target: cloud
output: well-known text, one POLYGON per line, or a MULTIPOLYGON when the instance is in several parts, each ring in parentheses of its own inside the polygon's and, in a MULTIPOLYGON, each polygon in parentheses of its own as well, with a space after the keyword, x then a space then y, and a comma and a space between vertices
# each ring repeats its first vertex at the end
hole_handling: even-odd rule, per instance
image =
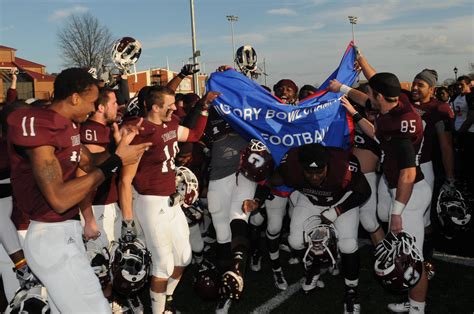
POLYGON ((80 5, 76 5, 70 8, 61 9, 54 11, 52 15, 50 15, 48 19, 51 21, 63 19, 68 17, 74 14, 79 14, 87 12, 90 8, 80 5))
POLYGON ((311 26, 307 27, 303 26, 290 25, 284 26, 277 28, 270 33, 272 33, 277 32, 281 34, 292 34, 304 32, 314 30, 318 30, 324 27, 326 25, 322 23, 316 23, 311 26))
POLYGON ((267 11, 268 14, 277 15, 294 16, 298 15, 297 14, 296 11, 292 10, 293 9, 283 8, 276 8, 267 11))

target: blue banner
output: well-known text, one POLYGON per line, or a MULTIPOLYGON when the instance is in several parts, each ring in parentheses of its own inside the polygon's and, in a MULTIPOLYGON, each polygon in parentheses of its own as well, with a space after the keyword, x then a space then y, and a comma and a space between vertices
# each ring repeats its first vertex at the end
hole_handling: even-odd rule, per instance
POLYGON ((323 84, 317 92, 295 106, 282 104, 280 100, 264 89, 260 85, 234 70, 213 73, 209 79, 206 87, 208 91, 215 91, 223 93, 212 104, 219 113, 231 126, 235 131, 248 140, 255 138, 265 143, 278 165, 281 159, 290 148, 312 143, 321 143, 326 146, 341 147, 346 149, 350 148, 352 137, 352 124, 348 121, 345 108, 339 104, 341 95, 327 91, 327 86, 330 80, 335 78, 346 85, 351 86, 357 77, 357 72, 353 69, 355 57, 352 41, 348 46, 339 66, 323 84))

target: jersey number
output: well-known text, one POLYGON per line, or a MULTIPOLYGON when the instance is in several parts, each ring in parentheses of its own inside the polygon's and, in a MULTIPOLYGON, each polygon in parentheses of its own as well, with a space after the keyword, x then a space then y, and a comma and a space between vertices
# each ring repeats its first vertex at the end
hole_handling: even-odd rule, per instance
POLYGON ((410 133, 415 133, 416 131, 416 120, 402 120, 401 123, 401 127, 400 131, 403 133, 409 132, 410 133))
POLYGON ((97 137, 96 130, 91 130, 89 129, 85 131, 85 137, 87 141, 93 141, 97 142, 97 137))
POLYGON ((24 116, 22 119, 22 124, 23 136, 33 136, 37 135, 35 134, 34 123, 35 117, 30 117, 29 120, 27 116, 24 116))
POLYGON ((175 141, 172 147, 173 153, 171 156, 170 151, 170 150, 168 145, 165 146, 164 151, 166 158, 162 165, 162 173, 166 173, 170 170, 174 170, 175 168, 175 164, 174 159, 179 150, 177 141, 175 141))

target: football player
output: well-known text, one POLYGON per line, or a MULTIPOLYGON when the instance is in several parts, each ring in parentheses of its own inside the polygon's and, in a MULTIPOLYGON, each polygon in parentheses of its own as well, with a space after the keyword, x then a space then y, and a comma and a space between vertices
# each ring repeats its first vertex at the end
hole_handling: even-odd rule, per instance
MULTIPOLYGON (((371 76, 369 80, 369 87, 367 95, 344 85, 340 89, 366 108, 375 108, 379 113, 375 121, 374 125, 360 115, 344 97, 342 102, 352 116, 355 123, 359 125, 365 133, 379 142, 382 152, 381 160, 383 171, 383 177, 390 191, 391 203, 389 212, 378 212, 381 219, 389 221, 390 231, 396 234, 403 230, 415 237, 418 250, 422 253, 424 234, 424 227, 423 214, 429 203, 432 190, 424 178, 418 163, 423 141, 423 129, 421 117, 418 115, 406 96, 402 94, 398 78, 393 73, 378 73, 371 76)), ((409 301, 401 304, 390 304, 389 309, 399 312, 424 313, 426 295, 428 285, 426 273, 423 268, 421 279, 409 292, 409 301)))
POLYGON ((0 275, 2 278, 6 298, 9 303, 14 296, 16 291, 19 287, 24 288, 30 287, 38 282, 35 276, 33 275, 26 262, 22 248, 23 239, 19 237, 16 227, 11 218, 13 209, 12 190, 10 180, 10 162, 8 158, 6 134, 7 136, 7 126, 5 122, 7 115, 16 109, 23 107, 29 107, 23 102, 14 102, 12 98, 16 98, 16 94, 8 93, 7 100, 8 105, 2 108, 0 124, 1 125, 0 136, 0 216, 0 275))
MULTIPOLYGON (((247 231, 247 221, 249 214, 242 212, 242 204, 244 200, 252 198, 256 188, 256 184, 242 175, 236 175, 240 162, 240 153, 248 143, 230 127, 228 123, 213 109, 211 109, 209 121, 205 133, 211 148, 210 170, 208 192, 208 208, 211 215, 216 234, 217 243, 216 252, 217 266, 222 274, 231 269, 232 261, 238 267, 245 264, 246 252, 248 248, 247 231), (231 248, 231 240, 235 245, 231 248)), ((223 294, 215 312, 227 313, 232 301, 227 292, 223 294)), ((224 71, 231 68, 228 66, 221 66, 217 71, 224 71)))
MULTIPOLYGON (((284 184, 297 190, 300 194, 297 199, 290 225, 290 235, 288 239, 290 245, 302 258, 308 246, 305 242, 304 225, 308 218, 315 215, 320 216, 319 223, 333 224, 339 235, 338 247, 341 252, 342 264, 342 272, 344 277, 345 287, 344 307, 346 313, 360 313, 360 304, 358 298, 359 256, 357 238, 359 219, 358 207, 368 199, 371 193, 369 184, 361 172, 357 158, 350 153, 339 148, 325 147, 320 144, 308 144, 300 147, 291 149, 284 157, 277 171, 271 179, 272 184, 279 185, 284 184)), ((302 285, 304 291, 308 292, 316 288, 320 273, 320 264, 316 262, 306 269, 306 277, 302 285)))
POLYGON ((11 177, 13 193, 19 207, 31 220, 25 240, 24 251, 30 267, 48 290, 52 312, 74 313, 79 312, 111 313, 110 307, 101 290, 100 284, 89 263, 83 243, 78 204, 93 190, 97 188, 106 178, 111 176, 123 165, 134 163, 150 144, 146 143, 140 145, 130 146, 130 142, 136 134, 138 126, 129 132, 123 131, 123 137, 114 153, 91 154, 87 148, 81 145, 78 124, 84 122, 95 109, 94 104, 98 96, 98 89, 95 81, 87 71, 77 68, 71 68, 63 71, 56 77, 54 85, 54 100, 48 108, 18 109, 8 116, 8 147, 11 164, 11 177), (79 166, 89 174, 82 177, 76 177, 76 171, 79 166))
MULTIPOLYGON (((454 155, 452 136, 452 131, 454 118, 454 114, 449 104, 439 101, 432 97, 437 81, 437 74, 435 70, 425 69, 416 75, 412 84, 411 93, 411 100, 416 110, 422 118, 424 127, 423 135, 424 139, 421 153, 420 166, 425 179, 433 191, 435 187, 435 175, 441 175, 434 172, 433 165, 434 158, 436 154, 442 152, 441 157, 444 168, 445 177, 445 181, 441 189, 450 194, 454 194, 456 190, 455 184, 454 155)), ((431 210, 431 204, 429 204, 424 215, 425 230, 424 249, 423 256, 430 275, 434 275, 433 267, 431 263, 431 259, 433 251, 432 235, 433 231, 430 218, 431 210)))
MULTIPOLYGON (((151 148, 142 156, 140 161, 122 169, 119 187, 119 199, 124 221, 124 225, 122 229, 122 237, 136 238, 136 227, 133 220, 135 216, 143 230, 146 244, 152 255, 152 264, 150 294, 153 313, 161 313, 165 310, 166 302, 172 302, 171 298, 185 268, 191 260, 191 250, 189 240, 189 230, 185 215, 179 207, 176 191, 175 157, 178 151, 178 142, 194 142, 199 140, 206 125, 208 113, 207 107, 220 93, 208 92, 200 102, 201 113, 193 130, 179 125, 179 118, 173 114, 176 110, 174 92, 170 87, 154 86, 149 88, 145 100, 147 114, 142 126, 144 128, 134 140, 135 143, 152 142, 151 148), (132 183, 138 194, 132 208, 132 183)), ((135 122, 131 119, 123 128, 127 128, 129 124, 135 122)))

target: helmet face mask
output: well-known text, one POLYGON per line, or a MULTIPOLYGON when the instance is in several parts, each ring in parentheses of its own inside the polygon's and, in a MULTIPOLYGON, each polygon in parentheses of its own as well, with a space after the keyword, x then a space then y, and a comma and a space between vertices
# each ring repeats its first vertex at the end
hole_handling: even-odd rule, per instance
POLYGON ((176 168, 176 189, 180 196, 180 203, 181 205, 185 204, 190 206, 196 202, 198 198, 199 194, 199 184, 197 178, 193 172, 189 168, 182 166, 176 168))
POLYGON ((469 228, 472 216, 471 209, 467 205, 460 191, 456 190, 453 194, 446 191, 442 190, 439 194, 437 202, 437 216, 446 238, 451 239, 458 233, 465 231, 469 228))
POLYGON ((273 158, 265 145, 260 141, 252 139, 248 146, 242 151, 241 156, 241 161, 239 169, 239 172, 243 174, 246 178, 254 182, 259 182, 264 180, 268 178, 272 173, 274 169, 274 163, 273 158))
POLYGON ((374 266, 375 273, 383 285, 391 290, 398 292, 403 292, 408 290, 417 284, 421 277, 423 265, 420 253, 415 244, 415 239, 409 234, 403 231, 397 234, 389 233, 382 242, 377 245, 375 255, 376 260, 374 266))
POLYGON ((312 265, 316 262, 322 267, 329 267, 334 266, 337 262, 338 251, 337 246, 337 232, 332 225, 322 224, 321 225, 319 216, 314 216, 308 217, 303 227, 304 240, 307 245, 307 249, 303 258, 304 265, 306 269, 310 269, 312 265))

